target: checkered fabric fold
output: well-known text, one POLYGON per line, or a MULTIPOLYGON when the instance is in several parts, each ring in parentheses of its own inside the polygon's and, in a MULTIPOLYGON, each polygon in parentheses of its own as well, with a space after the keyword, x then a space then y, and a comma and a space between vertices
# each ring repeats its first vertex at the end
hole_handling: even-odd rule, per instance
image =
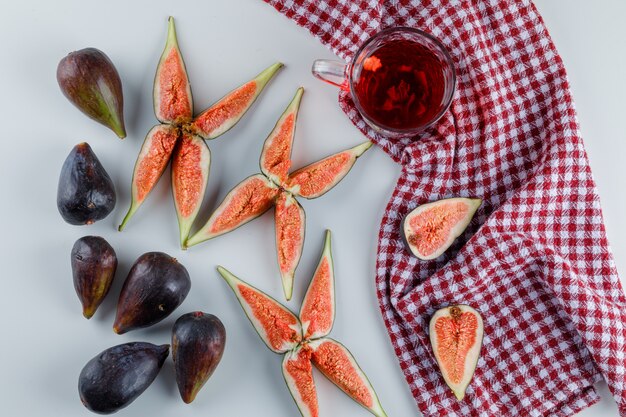
POLYGON ((426 416, 570 416, 599 400, 592 384, 604 378, 616 400, 621 416, 626 416, 626 302, 606 238, 600 205, 578 126, 564 66, 534 5, 529 0, 386 0, 264 0, 308 30, 347 62, 364 40, 385 27, 406 26, 420 28, 441 39, 452 55, 459 80, 452 106, 436 126, 413 140, 392 140, 377 135, 363 122, 346 91, 339 94, 340 106, 356 126, 404 168, 385 211, 380 230, 375 282, 381 311, 401 367, 420 411, 426 416), (428 321, 436 309, 456 303, 467 303, 481 312, 485 322, 485 336, 481 358, 465 399, 458 402, 444 384, 428 340, 428 321), (401 241, 401 219, 418 204, 453 196, 481 197, 484 203, 465 233, 440 259, 423 263, 412 256, 401 241))

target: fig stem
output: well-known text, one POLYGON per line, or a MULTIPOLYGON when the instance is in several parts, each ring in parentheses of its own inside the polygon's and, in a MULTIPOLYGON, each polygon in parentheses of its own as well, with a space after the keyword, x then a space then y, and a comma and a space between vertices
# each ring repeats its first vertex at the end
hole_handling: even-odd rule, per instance
POLYGON ((135 204, 131 204, 131 206, 128 211, 121 223, 118 227, 118 231, 121 232, 123 231, 127 223, 132 217, 136 211, 137 209, 136 205, 135 204))

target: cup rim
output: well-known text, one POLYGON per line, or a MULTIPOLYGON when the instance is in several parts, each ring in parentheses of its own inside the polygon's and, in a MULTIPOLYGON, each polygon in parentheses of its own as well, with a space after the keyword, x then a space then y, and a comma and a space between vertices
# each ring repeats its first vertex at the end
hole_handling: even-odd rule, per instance
POLYGON ((353 56, 354 57, 350 63, 349 78, 350 93, 359 112, 369 124, 377 127, 383 132, 388 132, 394 135, 402 136, 419 133, 434 125, 450 107, 456 90, 456 71, 452 57, 447 49, 439 39, 432 35, 422 30, 416 28, 404 26, 394 26, 379 31, 364 42, 353 56), (396 32, 411 32, 429 40, 440 50, 444 57, 446 63, 451 71, 451 87, 449 95, 443 99, 445 104, 437 114, 433 117, 431 121, 417 128, 405 129, 399 129, 380 124, 369 117, 362 107, 355 92, 352 74, 354 67, 354 63, 366 47, 381 37, 396 32))

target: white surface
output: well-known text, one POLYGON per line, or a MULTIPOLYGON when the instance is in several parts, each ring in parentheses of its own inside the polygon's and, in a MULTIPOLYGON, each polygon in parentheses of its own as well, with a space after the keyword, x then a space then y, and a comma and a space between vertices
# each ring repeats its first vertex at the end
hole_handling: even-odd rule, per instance
MULTIPOLYGON (((109 346, 133 340, 168 343, 171 324, 182 313, 198 309, 219 315, 227 328, 228 342, 221 365, 190 407, 179 400, 170 359, 153 385, 120 416, 176 416, 199 415, 230 416, 293 416, 298 414, 280 375, 280 357, 267 350, 250 326, 230 291, 214 270, 218 263, 277 297, 282 293, 275 259, 272 215, 267 215, 234 232, 182 253, 177 246, 178 234, 168 177, 164 178, 122 234, 114 230, 128 207, 130 174, 144 135, 155 122, 151 100, 153 74, 165 40, 167 15, 176 16, 180 43, 189 71, 197 111, 277 59, 287 65, 241 123, 230 132, 209 144, 214 156, 206 203, 200 215, 203 220, 233 185, 257 170, 261 143, 299 84, 306 88, 293 155, 296 167, 363 140, 337 107, 335 90, 313 79, 308 72, 313 59, 333 55, 300 28, 258 0, 151 2, 3 1, 0 37, 4 41, 0 79, 3 150, 0 154, 2 201, 0 207, 3 292, 0 315, 4 335, 0 350, 0 396, 3 416, 91 416, 78 400, 76 387, 79 371, 88 359, 109 346), (177 257, 189 269, 193 282, 191 293, 179 310, 156 327, 117 337, 111 329, 117 295, 130 265, 141 253, 159 249, 177 257), (83 116, 60 94, 55 77, 56 64, 67 53, 90 45, 104 50, 116 65, 123 79, 128 139, 121 141, 110 131, 83 116), (58 175, 63 161, 74 144, 88 140, 116 184, 119 204, 108 218, 90 227, 66 225, 57 213, 55 202, 58 175), (120 263, 112 292, 91 321, 83 320, 70 278, 69 253, 74 240, 86 234, 103 235, 116 249, 120 263)), ((350 348, 374 384, 389 416, 401 417, 418 414, 389 342, 378 308, 373 283, 378 224, 399 170, 380 150, 374 149, 365 154, 342 184, 321 199, 302 202, 307 212, 307 238, 290 308, 297 308, 317 259, 325 227, 332 229, 337 278, 337 320, 332 335, 350 348)), ((620 174, 626 149, 624 126, 626 86, 624 78, 626 58, 623 53, 625 2, 616 0, 583 8, 583 0, 540 0, 538 4, 568 68, 593 169, 602 199, 608 232, 620 271, 626 271, 625 176, 620 174)), ((364 415, 368 414, 317 374, 321 416, 364 415)), ((579 415, 584 416, 618 416, 606 387, 600 387, 602 402, 579 415)))

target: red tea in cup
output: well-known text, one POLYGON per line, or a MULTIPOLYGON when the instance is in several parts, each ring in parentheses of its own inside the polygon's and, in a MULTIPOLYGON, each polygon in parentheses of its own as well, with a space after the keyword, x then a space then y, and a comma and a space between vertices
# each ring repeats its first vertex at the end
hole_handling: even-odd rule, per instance
POLYGON ((419 132, 436 122, 440 118, 450 105, 454 91, 455 75, 451 58, 441 43, 430 35, 416 29, 399 27, 383 30, 365 42, 349 65, 335 61, 319 60, 313 64, 313 74, 323 80, 350 90, 355 104, 362 116, 377 132, 389 136, 409 136, 419 132))
POLYGON ((445 82, 443 63, 428 49, 423 45, 403 39, 389 41, 373 51, 364 61, 358 79, 353 80, 354 92, 364 112, 377 124, 396 129, 412 129, 425 125, 435 117, 439 111, 444 98, 445 82))

